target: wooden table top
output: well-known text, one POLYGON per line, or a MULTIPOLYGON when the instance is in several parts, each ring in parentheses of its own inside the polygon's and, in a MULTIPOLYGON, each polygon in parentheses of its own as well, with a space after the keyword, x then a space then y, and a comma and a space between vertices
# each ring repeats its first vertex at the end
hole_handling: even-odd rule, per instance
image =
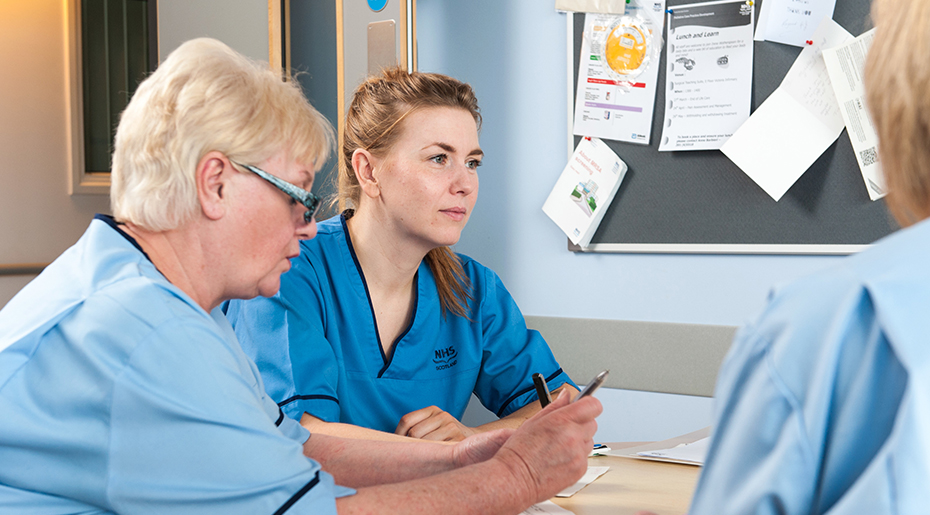
MULTIPOLYGON (((569 498, 552 498, 553 502, 577 515, 632 515, 645 509, 660 515, 686 515, 701 468, 699 466, 660 462, 615 456, 596 456, 589 458, 589 466, 610 466, 609 471, 569 498)), ((640 445, 635 442, 607 443, 613 450, 640 445)))

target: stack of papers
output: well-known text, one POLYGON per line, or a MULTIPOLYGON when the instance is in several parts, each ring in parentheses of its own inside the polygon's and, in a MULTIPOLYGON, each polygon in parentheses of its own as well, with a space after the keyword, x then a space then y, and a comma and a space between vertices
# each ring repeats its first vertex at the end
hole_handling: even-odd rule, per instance
POLYGON ((570 497, 592 482, 599 477, 604 474, 609 470, 609 466, 589 466, 585 474, 573 485, 565 489, 556 495, 556 497, 570 497))
POLYGON ((706 455, 709 441, 710 427, 706 427, 699 430, 680 436, 666 440, 646 444, 638 446, 619 449, 610 451, 607 455, 668 462, 692 465, 703 465, 706 455))
MULTIPOLYGON (((586 473, 573 485, 560 492, 555 496, 562 498, 570 497, 602 475, 609 470, 609 466, 599 466, 597 467, 589 466, 586 473)), ((561 507, 550 501, 546 501, 536 504, 521 513, 521 515, 556 514, 571 514, 572 512, 561 507)))
POLYGON ((703 465, 706 457, 709 440, 709 436, 688 444, 682 444, 672 448, 638 452, 637 456, 644 458, 679 463, 698 465, 703 465))
POLYGON ((572 514, 572 512, 561 507, 550 501, 545 501, 536 504, 523 511, 520 515, 530 515, 553 514, 572 514))

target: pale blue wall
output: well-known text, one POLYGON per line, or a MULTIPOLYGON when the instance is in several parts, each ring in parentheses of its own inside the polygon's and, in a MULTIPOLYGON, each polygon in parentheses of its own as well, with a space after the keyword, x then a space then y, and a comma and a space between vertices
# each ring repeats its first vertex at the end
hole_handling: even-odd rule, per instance
POLYGON ((566 251, 566 238, 540 209, 567 159, 566 15, 555 12, 552 0, 417 0, 419 69, 447 73, 474 85, 485 117, 480 141, 487 157, 480 171, 480 194, 476 209, 456 250, 470 255, 498 272, 526 315, 531 315, 735 325, 742 324, 760 309, 771 286, 829 266, 840 258, 819 256, 608 255, 579 255, 566 251))
MULTIPOLYGON (((452 75, 474 85, 485 117, 480 143, 487 156, 480 171, 480 194, 476 209, 456 249, 475 258, 497 271, 526 315, 733 325, 742 325, 760 309, 771 287, 832 265, 840 258, 820 256, 760 256, 572 254, 566 250, 566 238, 540 209, 567 159, 567 42, 566 15, 555 12, 552 0, 417 0, 419 69, 452 75)), ((627 441, 660 440, 695 430, 711 424, 712 400, 704 398, 602 389, 596 396, 605 404, 595 441, 627 441)), ((483 407, 473 402, 465 416, 466 423, 486 421, 483 407)))

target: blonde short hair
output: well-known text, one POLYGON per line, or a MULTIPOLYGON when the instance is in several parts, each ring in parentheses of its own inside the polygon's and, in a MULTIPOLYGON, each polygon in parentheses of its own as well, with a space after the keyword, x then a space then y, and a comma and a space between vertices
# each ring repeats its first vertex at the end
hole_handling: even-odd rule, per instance
POLYGON ((195 174, 197 164, 209 151, 219 151, 236 162, 259 163, 280 152, 286 152, 297 162, 317 168, 325 162, 334 140, 332 128, 325 118, 308 103, 295 81, 285 81, 265 64, 252 61, 212 38, 190 40, 177 48, 138 88, 121 117, 115 140, 112 166, 111 205, 115 218, 154 231, 171 230, 192 219, 199 210, 195 174))
POLYGON ((876 24, 876 34, 868 55, 865 76, 868 106, 879 138, 879 155, 889 191, 887 199, 890 210, 902 226, 910 225, 930 216, 930 0, 873 0, 872 17, 876 24))

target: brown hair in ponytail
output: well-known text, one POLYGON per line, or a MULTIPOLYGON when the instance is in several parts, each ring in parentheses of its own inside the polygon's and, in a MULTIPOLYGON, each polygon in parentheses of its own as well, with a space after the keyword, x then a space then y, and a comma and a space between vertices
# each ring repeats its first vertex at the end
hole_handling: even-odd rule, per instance
MULTIPOLYGON (((470 113, 480 130, 481 120, 480 112, 474 92, 469 85, 447 76, 433 73, 408 72, 400 67, 384 69, 380 75, 371 76, 356 89, 346 117, 343 135, 342 157, 340 161, 337 200, 340 211, 357 208, 362 193, 352 165, 352 156, 355 150, 364 149, 377 156, 385 156, 400 136, 404 119, 411 113, 420 109, 434 107, 446 107, 462 109, 470 113)), ((435 277, 443 313, 451 312, 459 316, 468 317, 467 304, 471 297, 471 285, 458 257, 449 247, 442 246, 431 250, 424 259, 435 277)))

